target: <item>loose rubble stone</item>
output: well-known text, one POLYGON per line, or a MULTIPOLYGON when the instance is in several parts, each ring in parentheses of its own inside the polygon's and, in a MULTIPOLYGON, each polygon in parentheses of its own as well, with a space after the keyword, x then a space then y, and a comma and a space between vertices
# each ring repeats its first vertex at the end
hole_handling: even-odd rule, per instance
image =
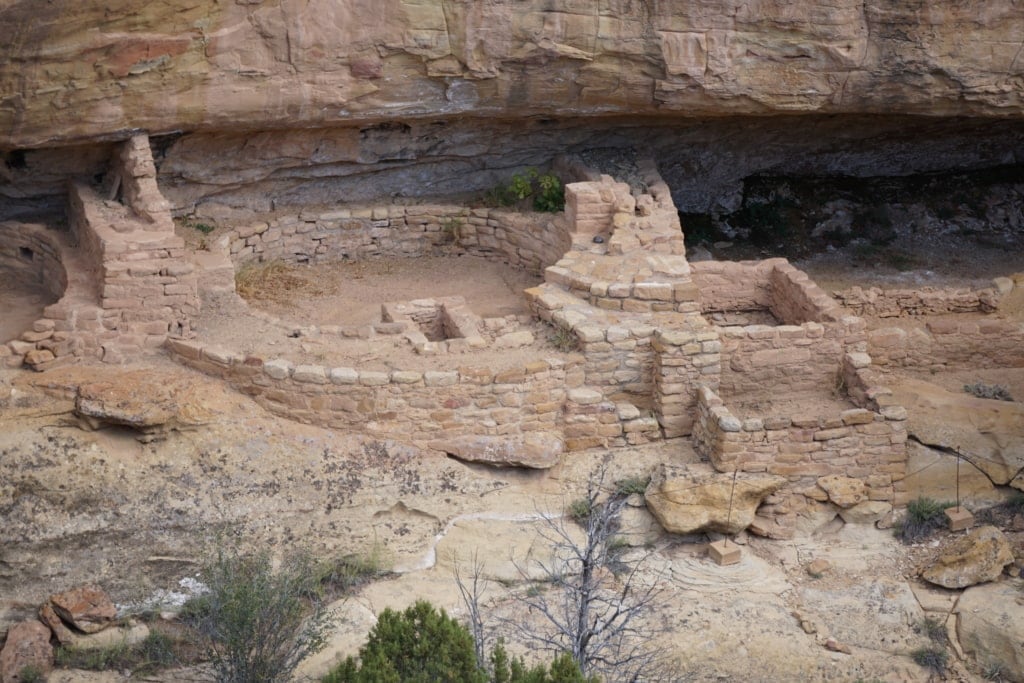
POLYGON ((849 508, 868 499, 867 487, 862 480, 838 475, 830 475, 817 479, 818 485, 827 492, 830 500, 841 508, 849 508))

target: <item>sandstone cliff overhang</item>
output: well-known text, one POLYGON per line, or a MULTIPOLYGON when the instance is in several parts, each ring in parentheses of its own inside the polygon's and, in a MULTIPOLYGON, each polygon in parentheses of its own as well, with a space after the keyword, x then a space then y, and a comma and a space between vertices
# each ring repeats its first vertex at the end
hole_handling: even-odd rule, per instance
POLYGON ((0 150, 127 137, 130 130, 157 132, 346 126, 416 118, 653 115, 673 118, 798 113, 1022 117, 1021 7, 1011 3, 974 4, 943 0, 922 5, 894 0, 842 0, 824 5, 812 2, 710 0, 682 3, 474 2, 390 0, 276 0, 236 2, 201 0, 184 9, 177 3, 12 0, 0 12, 7 39, 0 53, 0 150))

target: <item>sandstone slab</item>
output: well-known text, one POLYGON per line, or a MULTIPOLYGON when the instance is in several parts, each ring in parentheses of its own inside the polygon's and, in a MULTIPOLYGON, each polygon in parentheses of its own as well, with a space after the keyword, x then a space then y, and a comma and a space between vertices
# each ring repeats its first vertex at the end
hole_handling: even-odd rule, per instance
POLYGON ((1024 404, 1012 402, 980 399, 964 392, 950 392, 930 383, 914 379, 904 379, 892 386, 894 399, 909 410, 908 432, 922 442, 932 446, 950 449, 960 454, 972 463, 995 483, 1001 485, 1007 484, 1024 469, 1024 404))
POLYGON ((434 441, 429 443, 430 448, 444 452, 451 456, 463 461, 487 464, 498 467, 521 467, 533 469, 546 469, 556 465, 565 449, 565 444, 561 439, 554 435, 539 432, 513 436, 466 436, 434 441))
POLYGON ((959 618, 957 624, 957 634, 962 650, 974 656, 981 670, 991 670, 998 667, 1003 673, 1004 680, 1024 681, 1024 598, 1018 586, 1008 582, 1001 582, 970 587, 962 595, 956 608, 959 618))
POLYGON ((959 481, 959 494, 962 502, 978 504, 995 504, 1001 502, 1004 496, 983 471, 969 461, 910 440, 907 444, 908 456, 907 469, 909 473, 903 481, 910 499, 925 497, 940 501, 956 500, 959 481))
POLYGON ((948 588, 963 588, 977 584, 995 580, 1001 575, 1005 566, 1012 563, 1014 559, 1010 545, 1000 530, 992 526, 983 526, 959 538, 944 551, 932 566, 922 572, 922 578, 931 583, 948 588))
POLYGON ((847 524, 874 524, 893 511, 892 505, 883 501, 865 501, 848 508, 840 509, 839 514, 847 524))
POLYGON ((655 470, 645 495, 649 509, 668 532, 683 534, 705 531, 715 531, 723 533, 737 533, 753 523, 757 508, 765 497, 776 491, 786 483, 786 478, 770 475, 739 474, 733 492, 733 475, 716 472, 710 466, 694 465, 677 466, 665 464, 655 470), (730 512, 730 493, 733 507, 730 512))

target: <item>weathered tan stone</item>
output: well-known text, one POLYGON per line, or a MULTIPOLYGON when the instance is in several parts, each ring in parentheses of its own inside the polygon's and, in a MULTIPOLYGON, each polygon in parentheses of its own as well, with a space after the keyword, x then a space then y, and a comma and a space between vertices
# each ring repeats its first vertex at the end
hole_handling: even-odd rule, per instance
POLYGON ((852 524, 874 524, 893 511, 892 505, 886 502, 870 500, 864 501, 848 508, 840 508, 839 513, 845 523, 852 524))
POLYGON ((716 472, 709 467, 700 465, 678 466, 665 464, 656 469, 645 495, 649 509, 668 532, 684 534, 708 530, 734 534, 749 526, 753 520, 757 507, 765 497, 782 487, 786 482, 785 478, 769 475, 738 474, 733 492, 733 475, 716 472), (729 505, 731 491, 733 508, 730 512, 729 505))
POLYGON ((929 445, 951 449, 959 453, 984 473, 996 484, 1005 485, 1024 468, 1024 404, 975 398, 966 392, 953 393, 921 380, 905 378, 893 386, 894 398, 909 409, 908 431, 918 440, 929 445))
POLYGON ((817 484, 828 493, 829 499, 841 508, 850 508, 869 499, 867 489, 863 480, 837 475, 828 475, 818 479, 817 484))
POLYGON ((922 577, 931 583, 950 588, 962 588, 997 579, 1001 574, 1004 567, 1014 561, 1010 545, 1002 533, 994 526, 982 526, 958 539, 946 549, 936 562, 922 573, 922 577))
POLYGON ((1020 647, 1024 640, 1024 610, 1021 605, 1020 589, 1007 581, 969 587, 961 596, 955 610, 958 616, 956 632, 960 645, 966 653, 972 655, 982 670, 999 670, 1006 679, 1019 682, 1024 680, 1024 648, 1020 647))

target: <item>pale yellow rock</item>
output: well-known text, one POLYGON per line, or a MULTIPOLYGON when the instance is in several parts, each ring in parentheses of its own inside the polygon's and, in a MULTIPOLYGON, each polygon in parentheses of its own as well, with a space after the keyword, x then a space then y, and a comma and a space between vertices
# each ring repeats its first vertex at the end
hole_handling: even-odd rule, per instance
POLYGON ((867 500, 868 496, 866 484, 861 480, 839 475, 829 475, 818 479, 817 484, 827 492, 830 500, 841 508, 849 508, 867 500))
POLYGON ((994 504, 1002 501, 1005 496, 980 469, 967 460, 961 459, 958 476, 957 457, 928 447, 912 440, 907 444, 908 456, 907 467, 908 475, 903 481, 909 499, 926 497, 939 501, 956 501, 959 476, 959 494, 962 502, 982 504, 994 504))
POLYGON ((992 526, 984 526, 976 529, 958 539, 946 549, 933 565, 922 572, 922 578, 931 583, 948 588, 961 588, 998 579, 1005 566, 1013 562, 1014 558, 1009 543, 1000 530, 992 526))
POLYGON ((895 401, 909 409, 908 431, 921 442, 954 450, 973 463, 996 484, 1005 485, 1024 468, 1024 404, 1011 402, 980 399, 964 392, 953 393, 922 380, 904 379, 892 386, 895 401))
POLYGON ((716 472, 709 466, 695 464, 684 466, 663 465, 655 470, 645 495, 649 510, 668 532, 684 534, 707 530, 725 533, 737 533, 751 524, 754 520, 757 507, 765 497, 782 487, 787 482, 784 478, 771 475, 739 474, 733 492, 733 475, 716 472), (729 507, 730 497, 733 503, 731 513, 729 507))
POLYGON ((957 625, 957 635, 963 650, 973 656, 983 670, 991 670, 998 666, 1006 680, 1024 681, 1024 648, 1020 647, 1024 639, 1024 608, 1019 587, 1006 582, 971 587, 964 592, 956 608, 959 618, 957 625))

